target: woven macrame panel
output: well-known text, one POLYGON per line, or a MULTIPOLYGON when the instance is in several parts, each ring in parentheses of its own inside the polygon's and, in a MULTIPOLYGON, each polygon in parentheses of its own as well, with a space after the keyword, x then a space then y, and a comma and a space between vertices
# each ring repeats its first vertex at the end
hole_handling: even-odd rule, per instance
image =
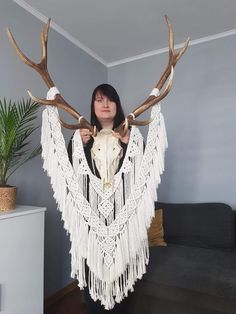
POLYGON ((121 168, 114 178, 114 184, 109 189, 103 190, 101 180, 93 174, 87 163, 79 131, 75 133, 73 140, 73 168, 69 160, 64 139, 58 117, 57 109, 53 107, 47 107, 43 113, 42 136, 41 140, 42 148, 43 166, 50 177, 55 199, 62 214, 65 229, 69 232, 71 243, 71 252, 72 277, 77 278, 79 287, 82 288, 88 285, 91 296, 95 301, 99 299, 106 309, 114 308, 115 302, 119 302, 132 291, 136 280, 141 279, 146 270, 149 258, 147 232, 154 214, 154 203, 157 199, 156 190, 160 181, 160 176, 164 169, 164 154, 167 144, 164 120, 160 110, 160 104, 152 108, 151 116, 153 119, 149 126, 146 147, 143 151, 143 138, 138 128, 132 127, 126 154, 121 168), (85 262, 89 268, 89 277, 85 277, 85 262))

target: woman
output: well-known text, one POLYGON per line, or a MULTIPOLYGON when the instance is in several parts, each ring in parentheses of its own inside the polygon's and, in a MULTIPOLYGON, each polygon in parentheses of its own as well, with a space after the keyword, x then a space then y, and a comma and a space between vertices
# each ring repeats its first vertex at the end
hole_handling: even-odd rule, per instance
MULTIPOLYGON (((115 89, 111 85, 107 84, 103 84, 96 87, 92 95, 91 106, 91 124, 96 126, 98 131, 104 128, 108 128, 113 130, 120 125, 120 124, 125 118, 123 110, 121 105, 119 96, 115 89)), ((84 297, 85 297, 87 313, 89 314, 112 313, 116 314, 120 313, 124 314, 128 313, 128 298, 125 298, 120 304, 116 304, 114 308, 109 311, 105 310, 99 301, 95 302, 91 298, 87 287, 84 292, 84 297)), ((85 129, 81 129, 80 132, 83 144, 84 144, 84 149, 88 164, 92 172, 96 172, 94 174, 99 177, 99 174, 96 167, 92 166, 91 150, 93 143, 93 139, 89 130, 85 129)), ((129 132, 127 132, 127 135, 123 137, 120 136, 119 133, 113 132, 113 135, 118 138, 123 149, 123 156, 119 162, 119 166, 117 171, 119 171, 123 161, 129 139, 129 132)), ((68 148, 68 153, 71 163, 72 161, 72 140, 71 138, 68 148)), ((87 273, 88 275, 88 268, 87 273)))
MULTIPOLYGON (((91 124, 96 126, 98 131, 104 128, 108 128, 113 130, 120 125, 121 122, 125 120, 125 116, 121 105, 120 98, 117 92, 114 87, 108 84, 103 84, 96 87, 92 94, 91 107, 91 124)), ((86 129, 81 129, 80 132, 82 140, 84 147, 86 157, 91 170, 93 171, 91 155, 90 151, 94 142, 90 131, 86 129)), ((124 153, 119 165, 118 170, 122 164, 125 154, 127 146, 129 139, 129 132, 127 132, 127 135, 123 137, 120 136, 119 133, 113 132, 114 136, 120 139, 120 143, 123 149, 124 153)), ((68 152, 71 163, 72 161, 72 137, 68 146, 68 152)), ((99 177, 98 171, 95 168, 95 174, 99 177)))

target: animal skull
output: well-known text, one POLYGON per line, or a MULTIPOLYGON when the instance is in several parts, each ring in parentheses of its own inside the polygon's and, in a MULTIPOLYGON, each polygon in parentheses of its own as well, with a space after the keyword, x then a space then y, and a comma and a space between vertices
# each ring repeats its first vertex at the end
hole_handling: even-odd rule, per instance
POLYGON ((100 175, 102 182, 103 189, 111 187, 113 184, 114 176, 118 168, 119 162, 123 154, 123 149, 119 143, 119 139, 114 136, 111 129, 102 129, 97 135, 94 139, 94 142, 91 150, 91 154, 100 175))

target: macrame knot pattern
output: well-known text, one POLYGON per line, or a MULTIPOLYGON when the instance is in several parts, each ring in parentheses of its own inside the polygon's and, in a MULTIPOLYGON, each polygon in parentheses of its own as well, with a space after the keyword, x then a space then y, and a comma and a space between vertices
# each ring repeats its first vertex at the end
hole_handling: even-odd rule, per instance
POLYGON ((132 127, 125 157, 119 172, 115 174, 113 186, 103 191, 101 180, 94 175, 89 167, 85 155, 79 130, 75 132, 73 139, 73 168, 69 160, 64 139, 59 121, 57 108, 49 106, 43 111, 42 136, 41 136, 43 167, 50 177, 55 199, 62 216, 65 228, 70 235, 71 247, 70 251, 71 257, 71 276, 78 279, 78 286, 82 289, 88 285, 89 291, 94 301, 99 300, 106 309, 112 309, 116 302, 120 302, 127 296, 129 291, 133 291, 133 287, 137 279, 141 279, 146 270, 149 259, 149 253, 147 235, 147 230, 155 213, 154 202, 158 199, 156 190, 160 182, 160 177, 164 170, 164 154, 167 147, 167 141, 164 121, 161 111, 160 104, 153 106, 151 113, 152 121, 149 126, 145 151, 143 147, 143 138, 138 128, 134 126, 132 127), (85 275, 85 263, 90 270, 87 279, 85 275))

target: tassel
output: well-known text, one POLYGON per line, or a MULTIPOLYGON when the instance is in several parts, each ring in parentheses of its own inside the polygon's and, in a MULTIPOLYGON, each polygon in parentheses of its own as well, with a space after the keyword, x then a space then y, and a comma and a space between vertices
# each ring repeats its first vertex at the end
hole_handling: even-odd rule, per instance
POLYGON ((78 279, 78 284, 81 289, 88 284, 89 290, 92 298, 101 302, 106 309, 113 309, 115 302, 120 303, 123 298, 127 296, 129 291, 133 291, 133 287, 137 279, 141 279, 146 270, 149 259, 149 253, 147 237, 147 230, 154 215, 154 202, 157 198, 156 188, 160 182, 160 175, 164 169, 164 154, 167 144, 164 120, 159 105, 152 107, 151 115, 153 119, 149 126, 146 149, 143 153, 143 138, 138 128, 132 127, 126 154, 122 167, 115 176, 113 188, 106 191, 102 190, 101 180, 93 175, 87 164, 79 131, 75 132, 73 139, 73 168, 70 164, 58 117, 57 108, 47 107, 43 114, 41 142, 42 148, 43 168, 51 178, 51 183, 58 208, 61 212, 64 223, 64 227, 70 235, 71 245, 71 276, 78 279), (86 284, 85 271, 85 262, 89 268, 89 278, 86 284), (108 213, 109 202, 113 206, 108 213))

